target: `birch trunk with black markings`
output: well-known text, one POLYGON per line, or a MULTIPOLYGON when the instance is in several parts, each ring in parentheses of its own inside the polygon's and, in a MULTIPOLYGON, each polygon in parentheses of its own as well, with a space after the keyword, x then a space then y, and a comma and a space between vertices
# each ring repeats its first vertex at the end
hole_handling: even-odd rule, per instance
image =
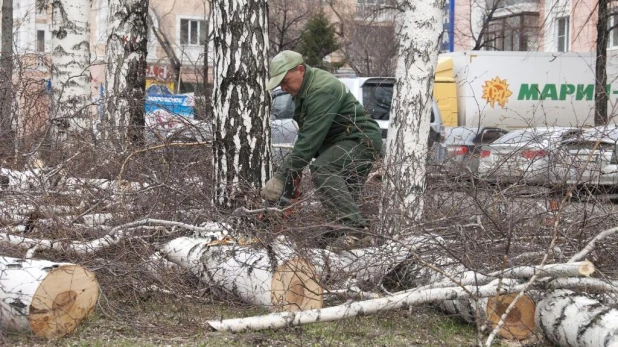
POLYGON ((604 305, 599 301, 584 295, 568 290, 557 290, 545 296, 538 304, 536 311, 536 320, 537 324, 547 339, 558 346, 579 347, 599 347, 618 346, 618 310, 604 305))
POLYGON ((89 140, 92 133, 92 118, 90 112, 91 97, 90 54, 90 0, 52 0, 52 84, 53 106, 50 116, 51 126, 49 135, 52 147, 67 145, 64 142, 70 136, 81 140, 85 139, 89 140))
POLYGON ((213 160, 215 188, 214 203, 221 207, 233 207, 244 203, 244 196, 247 190, 261 188, 271 174, 270 135, 270 93, 265 89, 268 72, 268 26, 267 17, 268 9, 266 0, 221 0, 211 2, 214 53, 213 94, 213 160))

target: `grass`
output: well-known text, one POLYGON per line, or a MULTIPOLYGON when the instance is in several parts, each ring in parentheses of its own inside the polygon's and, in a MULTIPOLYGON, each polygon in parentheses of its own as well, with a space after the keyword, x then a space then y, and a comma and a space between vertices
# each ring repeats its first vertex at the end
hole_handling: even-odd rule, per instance
POLYGON ((47 341, 32 336, 12 335, 4 337, 6 345, 21 346, 104 347, 111 346, 127 347, 172 346, 211 346, 215 347, 232 346, 473 346, 478 345, 475 327, 426 306, 416 307, 411 310, 400 310, 330 322, 313 324, 283 329, 240 333, 212 332, 207 327, 206 321, 212 319, 253 316, 266 313, 265 310, 228 304, 197 303, 188 299, 184 300, 156 299, 151 298, 137 305, 126 306, 109 311, 109 307, 100 306, 94 315, 84 322, 69 336, 53 341, 47 341))

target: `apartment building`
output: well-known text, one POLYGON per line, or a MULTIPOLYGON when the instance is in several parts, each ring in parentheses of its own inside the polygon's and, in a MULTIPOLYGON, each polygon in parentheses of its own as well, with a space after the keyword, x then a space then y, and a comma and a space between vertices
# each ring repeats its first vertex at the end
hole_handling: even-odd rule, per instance
MULTIPOLYGON (((182 64, 181 79, 183 90, 190 91, 202 80, 204 61, 204 46, 207 30, 206 13, 208 4, 205 0, 183 1, 150 0, 150 14, 153 19, 153 24, 169 42, 172 50, 182 64)), ((49 64, 51 49, 51 6, 49 0, 18 0, 14 6, 15 38, 16 54, 24 59, 35 61, 27 68, 43 78, 49 78, 49 64)), ((92 0, 91 5, 91 71, 94 96, 104 81, 105 46, 108 34, 107 19, 109 12, 108 0, 92 0)), ((179 82, 173 78, 170 68, 169 55, 164 51, 151 30, 149 32, 147 84, 167 84, 171 91, 179 82)))
MULTIPOLYGON (((482 49, 487 50, 560 52, 572 51, 577 52, 589 52, 595 50, 596 44, 597 0, 454 0, 453 28, 454 44, 454 50, 482 49)), ((618 47, 618 30, 613 30, 608 48, 611 50, 618 47)), ((611 25, 618 20, 618 12, 610 18, 611 25)))

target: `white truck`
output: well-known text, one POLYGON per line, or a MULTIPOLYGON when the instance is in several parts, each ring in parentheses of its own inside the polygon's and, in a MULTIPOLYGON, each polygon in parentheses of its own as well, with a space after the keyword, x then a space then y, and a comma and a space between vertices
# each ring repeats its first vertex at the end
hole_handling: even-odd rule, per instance
MULTIPOLYGON (((435 74, 434 97, 438 103, 445 127, 466 126, 470 127, 487 126, 499 127, 507 129, 542 126, 594 126, 594 102, 595 60, 594 53, 507 52, 487 51, 465 51, 441 54, 435 74)), ((607 86, 608 98, 608 113, 611 117, 616 105, 618 93, 618 82, 614 82, 610 76, 607 86)))

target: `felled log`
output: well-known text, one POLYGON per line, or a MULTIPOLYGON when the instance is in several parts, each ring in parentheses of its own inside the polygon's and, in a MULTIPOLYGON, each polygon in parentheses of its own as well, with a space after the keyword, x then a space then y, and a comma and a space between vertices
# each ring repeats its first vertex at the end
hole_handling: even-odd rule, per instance
MULTIPOLYGON (((497 326, 503 314, 505 313, 508 306, 515 299, 516 294, 511 293, 507 294, 488 297, 467 298, 454 300, 444 300, 439 303, 439 308, 451 314, 456 315, 468 323, 480 323, 479 325, 484 327, 488 325, 493 328, 497 326)), ((534 316, 535 310, 535 304, 526 294, 513 305, 515 305, 506 316, 502 326, 498 332, 498 335, 507 339, 515 339, 519 340, 524 339, 531 335, 535 328, 534 316)), ((483 285, 492 280, 501 283, 497 278, 485 276, 471 271, 463 271, 462 265, 455 265, 450 268, 444 268, 445 274, 448 274, 451 279, 451 285, 455 285, 452 280, 462 283, 480 285, 480 283, 474 281, 479 279, 483 285)), ((432 277, 438 282, 446 280, 444 274, 436 274, 432 277)), ((516 281, 516 279, 511 278, 507 278, 507 281, 516 281)))
POLYGON ((336 286, 351 278, 363 283, 377 283, 397 264, 408 257, 411 251, 423 243, 424 237, 414 237, 398 241, 393 241, 379 247, 372 247, 337 253, 322 249, 297 249, 293 243, 283 237, 262 250, 248 245, 243 246, 230 239, 226 242, 219 240, 181 238, 174 240, 163 247, 161 251, 169 260, 186 268, 206 282, 224 291, 235 295, 247 302, 260 305, 277 310, 290 310, 290 304, 300 309, 308 309, 322 306, 324 286, 336 286))
POLYGON ((294 243, 287 239, 281 238, 271 245, 273 252, 287 258, 292 254, 299 255, 306 259, 310 259, 322 284, 330 286, 335 286, 349 279, 354 279, 361 289, 373 289, 379 286, 385 276, 403 261, 410 257, 410 254, 429 243, 444 243, 443 239, 438 236, 432 235, 428 236, 416 236, 405 238, 401 240, 390 240, 381 246, 356 249, 337 253, 323 249, 298 249, 294 243))
MULTIPOLYGON (((63 240, 37 239, 24 237, 20 235, 15 235, 0 232, 0 241, 10 244, 16 247, 31 249, 44 250, 54 249, 58 250, 74 252, 81 254, 93 253, 132 237, 142 237, 135 233, 140 230, 164 227, 175 227, 189 230, 206 235, 211 231, 208 227, 200 227, 179 222, 155 219, 143 219, 114 227, 104 236, 98 239, 87 241, 75 241, 67 242, 63 240)), ((10 228, 10 232, 23 231, 23 228, 10 228)))
POLYGON ((314 309, 297 312, 280 312, 259 316, 208 322, 211 328, 221 331, 231 331, 236 332, 248 330, 274 329, 318 322, 328 322, 368 314, 403 308, 422 303, 468 298, 471 292, 479 296, 493 296, 510 292, 517 292, 523 289, 523 285, 506 281, 498 289, 498 283, 495 281, 485 286, 466 286, 468 287, 430 289, 417 292, 404 293, 371 300, 347 303, 342 305, 319 309, 314 309))
POLYGON ((536 316, 536 322, 546 338, 558 346, 579 347, 599 347, 618 346, 618 310, 606 306, 597 300, 568 290, 556 290, 543 298, 537 305, 536 316))
POLYGON ((565 289, 583 291, 588 293, 605 294, 618 294, 618 281, 608 281, 597 278, 557 278, 548 283, 548 286, 553 289, 565 289))
MULTIPOLYGON (((427 283, 432 283, 424 287, 410 290, 411 292, 423 289, 457 285, 483 285, 498 278, 519 279, 527 279, 533 276, 554 277, 578 277, 591 275, 595 270, 594 265, 589 261, 561 264, 549 264, 542 266, 522 266, 510 268, 485 275, 472 271, 466 271, 462 265, 445 257, 438 257, 432 260, 440 269, 441 273, 419 263, 408 264, 405 276, 411 281, 420 282, 422 278, 427 283)), ((459 316, 468 323, 479 322, 488 323, 495 328, 508 307, 514 300, 516 295, 507 294, 502 296, 479 298, 480 299, 446 300, 439 303, 439 307, 446 312, 459 316)), ((498 332, 501 337, 509 339, 525 339, 535 331, 535 302, 525 293, 521 298, 516 301, 513 308, 509 312, 498 332)))
POLYGON ((161 249, 161 253, 169 260, 188 270, 215 288, 229 294, 234 295, 248 303, 259 305, 275 310, 303 310, 323 307, 322 288, 319 284, 315 269, 311 263, 305 259, 287 254, 278 256, 266 249, 257 249, 239 245, 231 240, 208 240, 183 237, 169 242, 161 249))
POLYGON ((61 337, 70 333, 86 318, 92 313, 99 295, 99 287, 94 275, 89 271, 78 265, 67 263, 56 263, 44 260, 27 260, 4 257, 0 257, 0 327, 4 330, 19 332, 30 332, 37 336, 49 338, 61 337))

